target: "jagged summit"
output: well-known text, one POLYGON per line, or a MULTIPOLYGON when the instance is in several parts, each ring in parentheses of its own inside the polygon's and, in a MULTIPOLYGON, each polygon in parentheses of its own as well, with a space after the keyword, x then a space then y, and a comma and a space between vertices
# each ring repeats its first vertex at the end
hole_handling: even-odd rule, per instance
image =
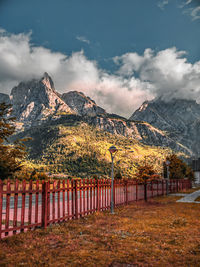
POLYGON ((36 127, 48 121, 47 125, 63 124, 83 122, 92 125, 110 133, 120 135, 140 141, 146 144, 160 146, 168 146, 176 150, 182 151, 191 154, 191 149, 194 144, 192 138, 195 140, 199 139, 200 146, 200 119, 200 105, 194 101, 172 100, 168 102, 158 99, 151 101, 145 101, 141 107, 131 116, 130 121, 114 114, 108 114, 104 109, 100 107, 89 97, 85 96, 83 92, 72 91, 60 94, 55 89, 53 81, 47 72, 41 78, 19 83, 19 85, 14 87, 11 92, 11 96, 0 94, 0 100, 5 99, 13 104, 13 114, 17 119, 17 128, 20 130, 36 127), (166 135, 165 131, 170 133, 166 135), (140 121, 146 121, 146 123, 140 121))
POLYGON ((23 123, 26 127, 40 123, 45 120, 50 116, 55 116, 59 111, 70 113, 72 113, 72 111, 68 105, 60 98, 55 90, 53 82, 50 76, 46 72, 41 79, 34 79, 30 81, 24 82, 19 83, 19 85, 13 88, 11 92, 11 102, 13 106, 13 113, 16 117, 19 122, 23 123))
POLYGON ((61 95, 61 97, 69 107, 79 115, 83 116, 87 115, 88 116, 95 116, 100 114, 104 114, 106 113, 104 109, 96 105, 95 101, 90 99, 90 98, 85 96, 82 92, 72 91, 71 91, 61 95))
POLYGON ((143 103, 140 108, 136 110, 130 118, 130 120, 136 120, 143 121, 147 122, 156 127, 167 132, 169 136, 173 138, 177 141, 196 153, 200 144, 200 140, 199 136, 200 130, 200 105, 195 100, 179 99, 172 99, 169 101, 165 101, 160 98, 155 100, 143 103))
POLYGON ((0 103, 4 103, 3 102, 7 104, 10 104, 10 99, 9 95, 2 93, 0 93, 0 103))
POLYGON ((54 92, 55 90, 54 84, 52 79, 46 71, 43 75, 42 79, 41 77, 41 82, 48 88, 53 90, 54 92))

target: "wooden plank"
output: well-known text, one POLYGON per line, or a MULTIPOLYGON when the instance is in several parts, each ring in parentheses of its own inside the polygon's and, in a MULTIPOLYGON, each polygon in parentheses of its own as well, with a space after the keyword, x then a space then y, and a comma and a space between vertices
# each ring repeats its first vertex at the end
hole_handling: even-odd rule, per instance
POLYGON ((7 187, 6 202, 6 213, 5 224, 5 228, 7 231, 5 232, 5 236, 7 236, 9 232, 9 227, 10 211, 10 194, 11 196, 10 191, 11 191, 10 188, 10 181, 7 181, 7 187))
MULTIPOLYGON (((14 192, 15 190, 14 201, 14 213, 13 222, 13 226, 14 228, 17 227, 17 221, 18 205, 18 186, 19 184, 17 179, 15 182, 15 188, 14 192)), ((13 231, 13 234, 16 234, 16 231, 13 231)))
MULTIPOLYGON (((32 192, 30 192, 29 195, 29 202, 28 217, 28 222, 31 226, 32 220, 32 192)), ((32 181, 30 181, 29 184, 29 190, 33 191, 32 190, 32 181)))
POLYGON ((63 216, 62 216, 64 219, 65 215, 65 180, 63 180, 62 183, 62 196, 63 210, 63 216))
POLYGON ((0 179, 0 240, 2 236, 1 237, 2 231, 2 218, 3 204, 3 183, 0 179))
POLYGON ((58 198, 57 196, 57 202, 58 216, 59 222, 60 220, 60 179, 57 184, 57 188, 59 189, 57 193, 58 198))
POLYGON ((95 205, 95 200, 96 196, 95 193, 96 187, 96 183, 95 179, 92 180, 93 192, 93 211, 95 211, 96 210, 95 205))
POLYGON ((37 179, 36 183, 36 187, 35 200, 35 224, 39 223, 38 222, 38 205, 39 191, 39 182, 37 179))
POLYGON ((87 188, 86 186, 87 194, 87 214, 91 213, 89 211, 89 179, 87 179, 87 185, 86 183, 87 188))
POLYGON ((69 178, 67 181, 67 207, 68 219, 70 215, 69 204, 69 189, 70 191, 69 186, 69 178))
POLYGON ((47 184, 47 226, 49 224, 50 216, 50 181, 48 181, 47 184))
POLYGON ((25 210, 25 205, 26 189, 26 182, 25 179, 22 183, 22 199, 21 214, 21 232, 24 232, 24 226, 25 210))
POLYGON ((83 179, 83 214, 85 215, 86 214, 86 210, 85 199, 85 192, 86 194, 85 189, 85 179, 83 179))
POLYGON ((47 182, 43 181, 42 186, 42 227, 46 228, 47 226, 47 198, 48 186, 47 182))
POLYGON ((55 190, 56 182, 54 179, 53 183, 53 187, 52 198, 52 218, 54 221, 55 217, 55 190))
POLYGON ((83 204, 82 201, 82 191, 83 193, 82 184, 82 180, 80 180, 79 183, 79 189, 78 187, 79 191, 79 196, 80 210, 80 216, 81 218, 83 214, 81 213, 83 212, 82 209, 83 204))
POLYGON ((92 213, 92 181, 90 178, 90 213, 92 213))
POLYGON ((78 182, 76 179, 74 184, 75 186, 74 190, 75 188, 75 219, 78 219, 78 182))

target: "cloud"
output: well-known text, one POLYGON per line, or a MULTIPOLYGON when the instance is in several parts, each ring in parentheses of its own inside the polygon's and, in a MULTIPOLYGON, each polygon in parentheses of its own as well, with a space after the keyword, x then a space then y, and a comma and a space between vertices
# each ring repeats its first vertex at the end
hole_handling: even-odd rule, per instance
POLYGON ((54 81, 57 91, 61 93, 73 90, 81 91, 95 100, 97 104, 101 106, 111 113, 115 113, 127 117, 146 100, 150 100, 161 96, 166 99, 177 97, 191 99, 199 99, 200 91, 200 61, 193 64, 187 62, 185 51, 178 51, 175 47, 163 50, 156 53, 150 49, 146 49, 142 55, 134 52, 124 54, 113 59, 118 68, 116 72, 112 74, 100 68, 97 62, 90 60, 85 56, 84 51, 80 51, 73 53, 69 56, 62 53, 54 52, 41 46, 36 46, 31 43, 31 33, 25 34, 10 34, 2 30, 0 32, 0 92, 10 93, 12 87, 18 84, 19 82, 41 77, 44 72, 48 72, 54 81))
POLYGON ((187 2, 182 3, 179 7, 181 8, 185 8, 184 12, 182 13, 187 14, 191 17, 193 21, 200 19, 200 1, 190 0, 185 1, 187 2))
POLYGON ((163 0, 159 2, 157 3, 159 4, 157 4, 160 9, 164 10, 165 6, 169 4, 169 0, 163 0))
POLYGON ((76 36, 76 39, 80 41, 85 43, 90 44, 90 42, 86 37, 82 36, 76 36))
POLYGON ((186 5, 190 4, 192 1, 193 0, 187 0, 185 4, 186 5))
POLYGON ((200 19, 200 6, 195 8, 194 7, 191 11, 191 15, 193 21, 194 20, 200 19))
POLYGON ((166 100, 174 98, 179 98, 194 99, 200 101, 200 61, 193 64, 189 63, 187 60, 185 51, 179 51, 174 47, 160 51, 157 53, 150 49, 146 49, 143 56, 136 57, 134 53, 128 53, 117 58, 118 61, 121 61, 121 66, 118 72, 121 76, 126 76, 127 72, 126 69, 130 73, 136 73, 140 81, 148 83, 152 85, 150 90, 151 94, 161 97, 166 100))

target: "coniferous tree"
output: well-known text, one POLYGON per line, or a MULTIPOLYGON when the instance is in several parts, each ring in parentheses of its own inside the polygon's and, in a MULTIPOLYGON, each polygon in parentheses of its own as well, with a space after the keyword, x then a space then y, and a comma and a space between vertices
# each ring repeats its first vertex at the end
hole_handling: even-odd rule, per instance
POLYGON ((10 116, 11 110, 11 105, 8 105, 4 103, 0 103, 0 179, 12 178, 15 172, 20 170, 22 167, 22 161, 24 158, 26 153, 25 151, 25 147, 23 143, 24 140, 18 140, 12 143, 10 143, 9 138, 10 137, 14 134, 15 130, 15 128, 14 124, 15 118, 10 116))

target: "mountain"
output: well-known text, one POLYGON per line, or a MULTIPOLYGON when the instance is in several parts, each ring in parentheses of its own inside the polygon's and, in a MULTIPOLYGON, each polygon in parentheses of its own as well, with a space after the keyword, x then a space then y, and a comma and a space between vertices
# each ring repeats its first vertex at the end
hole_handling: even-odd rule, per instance
POLYGON ((43 76, 40 80, 34 79, 27 82, 22 82, 17 86, 12 89, 10 99, 13 106, 13 114, 16 118, 18 122, 18 127, 20 125, 26 128, 29 127, 41 124, 44 121, 57 115, 62 112, 69 113, 73 113, 70 107, 60 98, 58 93, 55 91, 54 84, 50 76, 45 72, 43 76))
MULTIPOLYGON (((56 91, 53 81, 46 72, 40 79, 34 79, 30 81, 22 82, 17 86, 12 89, 10 97, 6 95, 0 94, 0 101, 4 99, 11 102, 13 106, 13 114, 17 119, 16 125, 17 129, 16 135, 12 137, 12 141, 18 138, 30 137, 33 138, 26 143, 29 154, 28 159, 35 164, 42 164, 45 170, 64 172, 73 175, 84 177, 87 173, 92 175, 96 172, 107 175, 110 171, 110 155, 106 152, 111 144, 115 144, 119 149, 117 165, 118 170, 126 175, 133 175, 137 166, 147 157, 149 162, 157 166, 157 170, 161 171, 162 167, 162 163, 166 155, 171 149, 188 154, 192 153, 186 144, 175 138, 177 131, 176 127, 177 118, 170 124, 170 118, 173 114, 168 109, 177 106, 177 115, 185 110, 178 110, 178 106, 183 107, 175 103, 170 108, 163 103, 158 104, 153 108, 154 103, 146 102, 129 120, 118 115, 114 114, 110 114, 96 104, 94 100, 80 92, 72 91, 61 94, 56 91), (168 114, 169 119, 165 116, 160 116, 163 106, 168 114), (129 153, 130 150, 135 152, 133 154, 129 153)), ((197 106, 191 104, 191 117, 187 120, 193 120, 193 126, 197 131, 196 135, 200 133, 197 120, 198 116, 198 110, 197 106)), ((180 121, 180 131, 185 128, 186 121, 180 121)), ((189 115, 185 111, 185 118, 189 115)))
POLYGON ((155 168, 159 173, 162 172, 162 163, 166 156, 171 150, 158 147, 145 145, 133 138, 128 138, 118 134, 113 134, 95 127, 84 120, 86 118, 76 115, 62 116, 64 117, 53 121, 50 125, 50 121, 36 127, 32 127, 24 131, 18 133, 17 137, 21 138, 29 136, 32 138, 26 142, 29 154, 29 162, 31 162, 27 165, 40 170, 55 173, 63 174, 71 176, 86 177, 86 178, 93 177, 96 175, 103 177, 109 177, 111 168, 110 164, 111 162, 110 154, 108 148, 114 143, 118 149, 118 152, 115 158, 115 173, 119 172, 125 177, 133 177, 137 166, 142 165, 147 158, 149 164, 153 164, 155 168))
MULTIPOLYGON (((10 99, 13 106, 13 114, 17 119, 16 125, 18 132, 23 132, 23 137, 28 136, 40 138, 44 146, 40 145, 44 150, 46 142, 45 139, 47 135, 37 134, 37 129, 40 133, 40 126, 44 129, 44 133, 47 128, 49 132, 56 134, 53 129, 62 125, 65 127, 73 127, 76 125, 86 124, 92 127, 111 134, 116 137, 120 136, 148 145, 160 147, 169 147, 174 150, 183 152, 188 154, 191 152, 183 144, 178 142, 173 137, 168 135, 163 131, 159 129, 161 122, 153 126, 149 123, 141 121, 141 119, 134 119, 128 120, 115 114, 110 114, 96 104, 95 101, 86 96, 82 92, 72 91, 61 94, 56 91, 54 84, 50 76, 46 72, 41 79, 35 79, 26 82, 22 82, 17 86, 12 89, 10 99), (36 133, 34 136, 33 134, 33 128, 36 133)), ((38 154, 44 153, 42 149, 38 154)), ((33 151, 31 147, 29 151, 33 151)), ((55 135, 53 139, 57 138, 55 135)))
POLYGON ((10 99, 9 95, 1 93, 0 94, 0 103, 4 103, 3 102, 7 104, 10 104, 10 99))
POLYGON ((94 116, 102 114, 105 114, 106 112, 104 109, 96 105, 95 101, 86 96, 81 92, 74 91, 70 91, 61 95, 61 99, 74 111, 79 115, 84 116, 94 116))
POLYGON ((200 105, 193 100, 179 99, 173 99, 169 101, 165 101, 160 99, 156 99, 156 100, 144 102, 138 110, 136 110, 130 118, 130 120, 138 120, 147 122, 163 131, 165 131, 168 137, 173 139, 177 143, 179 143, 186 147, 191 155, 198 155, 199 151, 200 139, 200 105))

